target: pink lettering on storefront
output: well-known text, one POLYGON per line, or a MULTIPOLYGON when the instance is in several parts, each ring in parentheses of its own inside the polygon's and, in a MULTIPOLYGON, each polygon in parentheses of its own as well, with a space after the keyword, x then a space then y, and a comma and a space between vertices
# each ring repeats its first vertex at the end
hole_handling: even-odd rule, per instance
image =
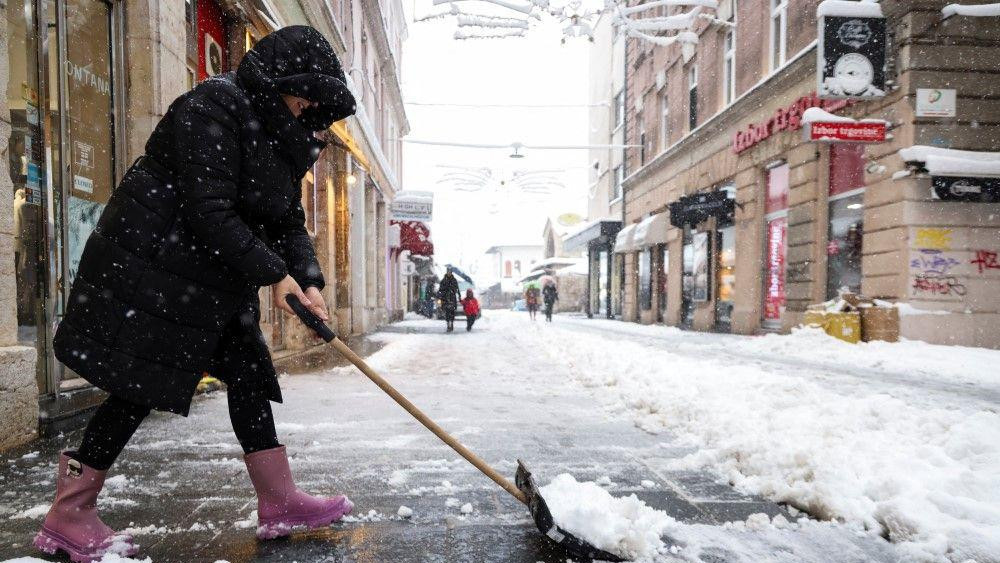
POLYGON ((804 111, 811 107, 819 107, 831 112, 839 110, 850 104, 850 100, 820 100, 814 92, 809 95, 801 97, 794 103, 787 107, 776 110, 775 114, 766 120, 758 123, 751 123, 744 129, 736 132, 733 138, 732 149, 735 153, 739 154, 779 132, 787 130, 797 130, 802 127, 801 118, 804 111))
POLYGON ((766 244, 767 262, 764 307, 764 321, 780 321, 785 304, 785 243, 787 219, 782 217, 771 220, 767 223, 766 244))

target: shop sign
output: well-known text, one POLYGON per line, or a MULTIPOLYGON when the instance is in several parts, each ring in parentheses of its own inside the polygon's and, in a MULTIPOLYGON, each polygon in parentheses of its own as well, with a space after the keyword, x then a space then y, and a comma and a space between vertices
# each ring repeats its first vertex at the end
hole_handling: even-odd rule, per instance
POLYGON ((932 176, 932 191, 937 198, 943 200, 982 202, 1000 202, 1000 178, 988 177, 932 176))
POLYGON ((222 49, 211 33, 206 32, 204 35, 205 61, 205 71, 208 76, 214 76, 223 73, 223 56, 222 49))
POLYGON ((25 202, 29 204, 40 205, 41 201, 40 177, 41 173, 40 167, 37 163, 31 162, 27 162, 27 179, 25 193, 25 202))
POLYGON ((850 104, 850 100, 822 100, 814 92, 807 96, 800 97, 796 102, 784 108, 779 108, 768 120, 750 124, 745 128, 736 132, 733 137, 732 148, 734 153, 739 154, 747 150, 776 133, 787 130, 799 130, 802 126, 801 116, 809 107, 820 107, 826 111, 833 112, 842 109, 850 104))
POLYGON ((844 122, 813 122, 806 125, 806 140, 828 142, 850 142, 871 143, 884 142, 886 138, 886 122, 858 122, 854 123, 844 122))
POLYGON ((918 88, 916 94, 916 102, 915 115, 918 117, 956 117, 956 89, 918 88))
POLYGON ((432 220, 433 203, 431 197, 419 196, 408 196, 400 195, 390 203, 390 210, 392 215, 392 219, 399 221, 416 221, 427 222, 432 220))
POLYGON ((786 218, 782 217, 769 221, 767 225, 766 240, 766 255, 767 259, 766 268, 764 310, 764 321, 780 321, 782 312, 785 306, 785 256, 786 218))
POLYGON ((817 47, 817 90, 821 98, 832 99, 870 99, 884 97, 886 87, 886 23, 884 17, 863 17, 856 15, 824 15, 819 18, 819 41, 817 47))
POLYGON ((715 191, 682 197, 669 205, 671 225, 680 228, 686 225, 695 225, 713 216, 723 219, 731 219, 735 209, 735 203, 728 192, 724 190, 715 191))

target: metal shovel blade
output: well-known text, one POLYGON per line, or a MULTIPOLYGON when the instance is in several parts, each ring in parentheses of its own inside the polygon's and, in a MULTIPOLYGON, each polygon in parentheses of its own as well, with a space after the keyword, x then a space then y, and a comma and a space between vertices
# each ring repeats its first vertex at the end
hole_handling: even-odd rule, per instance
POLYGON ((538 491, 537 485, 531 473, 519 458, 515 479, 516 486, 528 499, 528 506, 534 521, 540 532, 550 540, 559 545, 572 557, 587 560, 598 560, 616 562, 621 562, 625 559, 600 549, 577 537, 556 524, 544 499, 538 491))

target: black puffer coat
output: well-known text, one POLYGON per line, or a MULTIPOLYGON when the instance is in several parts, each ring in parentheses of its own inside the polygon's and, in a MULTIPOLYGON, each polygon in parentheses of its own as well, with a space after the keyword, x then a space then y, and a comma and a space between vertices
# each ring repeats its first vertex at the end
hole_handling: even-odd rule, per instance
POLYGON ((175 101, 149 138, 145 155, 129 170, 112 196, 87 244, 54 343, 57 358, 89 381, 112 394, 152 408, 187 414, 191 398, 203 371, 256 386, 274 401, 281 398, 270 357, 259 329, 256 291, 290 274, 304 287, 325 285, 305 226, 300 197, 300 180, 324 147, 312 134, 355 112, 355 101, 346 86, 340 65, 325 38, 311 27, 286 27, 262 39, 244 58, 236 72, 209 79, 175 101), (281 97, 281 92, 297 95, 320 103, 295 119, 281 97))

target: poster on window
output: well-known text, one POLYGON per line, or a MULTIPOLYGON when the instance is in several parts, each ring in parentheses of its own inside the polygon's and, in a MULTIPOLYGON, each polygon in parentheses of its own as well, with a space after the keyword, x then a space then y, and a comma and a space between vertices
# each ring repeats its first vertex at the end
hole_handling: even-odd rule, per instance
POLYGON ((709 233, 703 232, 692 234, 693 257, 692 267, 693 273, 692 300, 698 302, 704 302, 709 300, 709 277, 710 273, 709 250, 709 233))
POLYGON ((785 275, 786 233, 787 219, 782 217, 771 220, 767 223, 766 242, 766 260, 764 300, 764 321, 779 322, 785 306, 785 275))
POLYGON ((822 4, 817 14, 819 23, 817 54, 817 92, 820 98, 835 99, 868 99, 884 97, 886 88, 886 22, 878 3, 852 2, 822 4))
POLYGON ((91 202, 106 203, 113 188, 113 133, 110 25, 110 7, 102 2, 77 0, 65 2, 67 35, 75 39, 67 44, 64 71, 68 94, 68 155, 71 171, 71 195, 91 202))

